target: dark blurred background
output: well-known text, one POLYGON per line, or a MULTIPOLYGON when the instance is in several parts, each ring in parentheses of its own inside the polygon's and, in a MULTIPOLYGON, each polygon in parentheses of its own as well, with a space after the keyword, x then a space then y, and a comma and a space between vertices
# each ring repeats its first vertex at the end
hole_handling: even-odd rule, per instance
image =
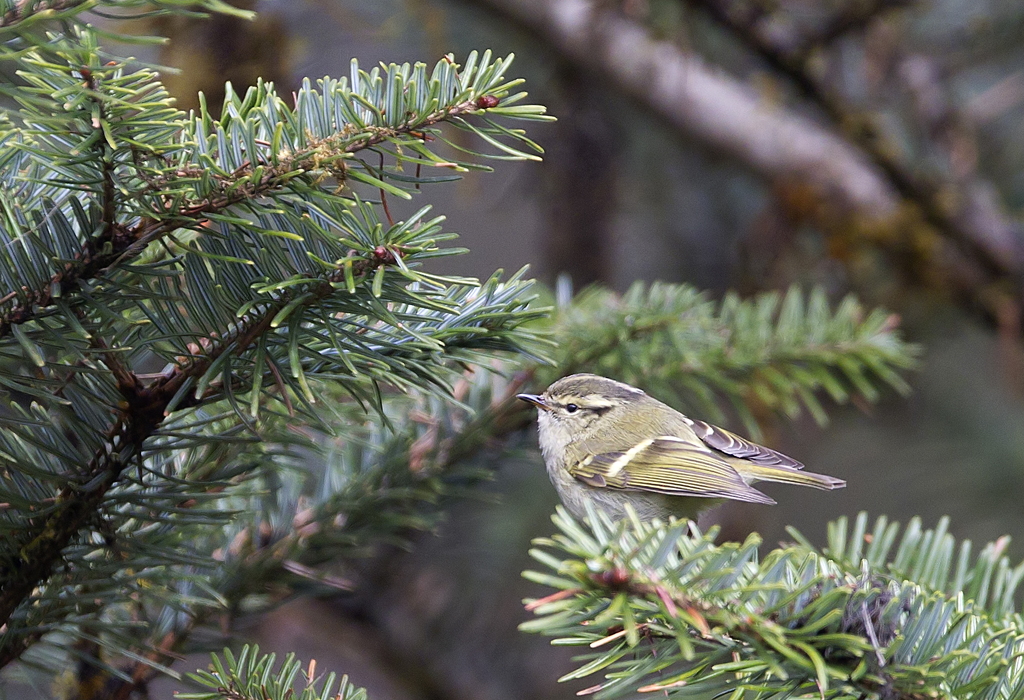
MULTIPOLYGON (((392 208, 433 202, 472 253, 445 261, 445 271, 482 276, 527 265, 548 284, 565 272, 577 288, 596 281, 622 290, 635 280, 686 281, 718 297, 730 288, 748 293, 797 285, 824 285, 836 300, 850 292, 902 315, 906 335, 926 348, 909 399, 887 394, 878 405, 838 407, 824 430, 807 417, 768 428, 774 444, 817 470, 848 479, 849 488, 831 495, 774 487, 775 509, 737 503, 718 509, 702 524, 721 523, 724 538, 760 531, 768 546, 783 538, 789 523, 820 544, 828 519, 865 510, 903 520, 919 514, 927 527, 948 513, 954 535, 983 541, 1021 533, 1011 553, 1024 554, 1024 354, 1021 349, 1024 255, 1019 216, 1024 196, 1024 7, 1018 0, 601 0, 270 0, 236 3, 260 12, 256 22, 177 19, 150 29, 173 37, 168 49, 147 58, 182 69, 166 81, 186 109, 201 89, 214 104, 228 79, 240 90, 261 76, 291 90, 305 77, 347 75, 349 62, 432 61, 451 51, 460 61, 473 47, 518 55, 512 73, 525 77, 533 100, 547 105, 559 122, 532 127, 531 136, 548 150, 544 163, 509 163, 392 208)), ((520 601, 537 590, 520 578, 531 537, 549 534, 555 498, 530 435, 522 435, 507 454, 483 460, 495 475, 475 499, 454 503, 439 536, 422 536, 411 553, 389 552, 365 565, 363 594, 293 603, 238 630, 238 636, 348 673, 376 699, 565 698, 586 684, 556 685, 555 680, 570 669, 567 651, 515 630, 527 618, 520 601)), ((154 687, 154 698, 171 697, 173 683, 154 687)))

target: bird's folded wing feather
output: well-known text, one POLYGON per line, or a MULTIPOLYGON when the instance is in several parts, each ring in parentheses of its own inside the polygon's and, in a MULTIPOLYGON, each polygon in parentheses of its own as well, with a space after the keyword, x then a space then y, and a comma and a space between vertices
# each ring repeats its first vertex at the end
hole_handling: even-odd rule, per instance
POLYGON ((591 455, 570 466, 569 473, 577 479, 591 486, 655 492, 669 495, 728 499, 774 505, 775 501, 748 485, 737 471, 724 460, 710 451, 675 437, 664 436, 642 441, 628 450, 591 455))
POLYGON ((729 431, 698 420, 692 420, 692 428, 700 439, 708 446, 730 456, 746 460, 761 466, 778 466, 796 469, 803 469, 803 464, 787 456, 768 448, 749 441, 729 431))

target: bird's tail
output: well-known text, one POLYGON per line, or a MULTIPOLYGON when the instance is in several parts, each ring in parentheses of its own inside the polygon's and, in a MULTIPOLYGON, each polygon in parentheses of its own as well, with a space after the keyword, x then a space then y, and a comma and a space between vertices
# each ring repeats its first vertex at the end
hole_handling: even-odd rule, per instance
POLYGON ((824 490, 832 490, 845 487, 846 481, 829 476, 780 466, 767 466, 754 464, 746 461, 738 460, 733 465, 745 480, 752 481, 763 481, 785 483, 807 486, 824 490))

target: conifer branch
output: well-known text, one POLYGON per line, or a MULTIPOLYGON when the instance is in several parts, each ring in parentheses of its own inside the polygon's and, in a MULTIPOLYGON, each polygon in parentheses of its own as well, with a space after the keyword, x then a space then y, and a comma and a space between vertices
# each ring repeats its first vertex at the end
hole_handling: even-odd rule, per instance
POLYGON ((37 22, 48 22, 56 20, 69 20, 84 12, 98 9, 155 10, 166 12, 195 13, 215 12, 250 18, 253 13, 232 6, 220 0, 193 0, 183 3, 177 3, 177 7, 168 7, 166 4, 151 0, 0 0, 0 36, 8 35, 23 30, 24 25, 37 22))
MULTIPOLYGON (((247 351, 260 336, 268 331, 274 318, 293 298, 287 293, 280 300, 253 311, 240 319, 236 327, 216 338, 204 338, 195 355, 172 366, 158 379, 145 386, 135 374, 124 369, 115 358, 108 368, 118 376, 118 388, 126 402, 121 414, 106 431, 104 443, 86 466, 81 479, 95 486, 84 494, 76 484, 65 487, 57 497, 58 507, 27 532, 20 533, 22 565, 8 577, 0 594, 0 625, 5 624, 13 612, 38 584, 45 580, 71 540, 92 521, 108 493, 117 483, 123 471, 165 419, 172 402, 188 382, 198 380, 222 354, 229 351, 239 355, 247 351)), ((305 306, 313 306, 337 291, 333 284, 344 278, 340 272, 318 280, 308 280, 314 284, 301 303, 305 306)), ((201 395, 187 396, 176 405, 179 411, 206 401, 218 400, 223 394, 214 387, 210 387, 201 395)), ((352 265, 352 274, 362 277, 377 265, 386 265, 386 261, 361 260, 352 265)))
MULTIPOLYGON (((297 178, 310 178, 309 173, 319 171, 346 156, 458 117, 482 112, 489 103, 482 97, 456 104, 391 128, 375 127, 354 133, 339 133, 316 141, 307 151, 291 154, 266 154, 266 159, 256 164, 247 162, 229 174, 213 173, 214 187, 199 198, 170 201, 159 211, 150 212, 154 218, 142 218, 136 225, 126 226, 117 221, 110 158, 103 158, 103 229, 100 235, 88 240, 75 257, 36 289, 23 288, 0 295, 0 304, 9 303, 8 308, 0 312, 0 339, 10 334, 12 326, 25 323, 49 312, 55 297, 73 298, 83 284, 142 254, 149 245, 182 228, 199 230, 210 221, 209 216, 227 211, 236 205, 281 191, 297 178)), ((180 188, 182 181, 193 180, 203 175, 202 168, 191 166, 157 177, 147 177, 147 188, 138 193, 137 197, 155 196, 162 199, 164 192, 180 188)), ((100 140, 97 147, 102 152, 107 145, 100 140)), ((87 80, 96 89, 91 75, 87 80)), ((338 173, 343 181, 343 165, 338 173)))
MULTIPOLYGON (((182 396, 185 391, 204 375, 226 353, 242 356, 265 334, 271 331, 274 322, 286 307, 295 315, 302 309, 316 307, 354 276, 357 285, 372 271, 395 265, 399 256, 387 251, 375 252, 372 258, 358 260, 340 270, 319 278, 307 278, 305 287, 294 284, 275 301, 255 307, 239 319, 234 326, 195 344, 191 356, 181 358, 154 381, 145 385, 137 375, 123 368, 117 360, 109 368, 118 378, 118 388, 125 402, 120 415, 105 433, 103 442, 74 484, 66 486, 56 498, 56 508, 29 529, 19 533, 21 566, 7 576, 0 594, 0 624, 4 624, 33 589, 47 578, 64 550, 78 533, 92 522, 110 490, 115 487, 133 457, 138 459, 144 444, 160 427, 171 410, 185 410, 202 403, 223 400, 230 387, 211 382, 204 391, 182 396), (84 493, 78 484, 85 482, 93 487, 84 493)), ((450 352, 469 341, 452 340, 450 352)))
MULTIPOLYGON (((523 630, 557 636, 557 643, 590 648, 579 660, 583 665, 562 680, 584 677, 607 669, 603 682, 582 692, 606 699, 686 688, 685 693, 766 697, 776 693, 827 698, 880 697, 907 700, 941 697, 975 700, 1019 697, 1024 688, 1020 657, 1024 650, 1024 634, 1003 616, 993 616, 964 592, 934 594, 916 580, 895 577, 868 559, 819 552, 804 544, 782 546, 758 560, 756 535, 741 543, 713 544, 715 532, 702 535, 689 523, 612 522, 592 511, 589 528, 580 525, 561 512, 554 518, 561 534, 537 541, 533 556, 549 569, 545 573, 526 572, 527 578, 555 588, 558 592, 527 605, 539 617, 522 625, 523 630)), ((940 565, 941 549, 929 549, 912 554, 923 572, 940 565)), ((977 569, 988 572, 976 582, 983 590, 994 578, 987 559, 977 569)), ((893 544, 890 539, 872 544, 870 558, 893 544)), ((863 536, 864 515, 857 530, 863 536)))
MULTIPOLYGON (((0 381, 18 397, 0 416, 0 530, 9 546, 0 550, 0 661, 11 662, 48 631, 73 630, 107 607, 131 606, 135 615, 165 605, 198 609, 222 601, 201 583, 193 596, 178 591, 206 577, 211 554, 182 534, 210 538, 231 514, 220 503, 247 497, 246 479, 277 449, 289 449, 297 437, 267 427, 300 419, 323 430, 330 421, 311 406, 330 386, 343 393, 329 403, 346 421, 332 424, 340 433, 358 430, 368 406, 384 413, 386 385, 443 397, 456 362, 473 364, 507 351, 531 357, 535 336, 521 326, 545 312, 527 308, 530 283, 519 274, 506 282, 437 276, 418 269, 424 260, 456 252, 438 246, 451 237, 425 207, 408 219, 385 226, 358 193, 362 185, 399 195, 435 178, 403 175, 407 161, 461 173, 484 166, 440 157, 427 146, 443 120, 478 134, 506 158, 532 158, 513 144, 539 151, 524 135, 492 118, 543 119, 543 109, 517 103, 526 93, 509 94, 508 60, 473 53, 462 69, 447 57, 429 74, 423 64, 351 72, 350 82, 323 80, 319 91, 306 83, 290 108, 262 82, 241 97, 230 91, 219 121, 203 110, 189 121, 173 110, 153 74, 101 62, 93 35, 80 32, 81 46, 61 49, 66 66, 32 53, 26 58, 28 87, 20 89, 22 127, 4 132, 0 278, 10 291, 1 342, 11 363, 0 366, 0 381), (353 155, 365 150, 388 152, 395 164, 371 169, 353 155), (158 358, 168 363, 163 372, 142 374, 139 365, 158 358), (130 555, 152 563, 126 570, 120 562, 130 555), (55 93, 75 108, 53 109, 55 93), (276 415, 276 401, 288 405, 289 419, 276 415), (61 595, 74 589, 87 603, 61 595), (125 586, 139 594, 128 603, 125 586)), ((125 651, 139 642, 130 630, 116 636, 125 651)))

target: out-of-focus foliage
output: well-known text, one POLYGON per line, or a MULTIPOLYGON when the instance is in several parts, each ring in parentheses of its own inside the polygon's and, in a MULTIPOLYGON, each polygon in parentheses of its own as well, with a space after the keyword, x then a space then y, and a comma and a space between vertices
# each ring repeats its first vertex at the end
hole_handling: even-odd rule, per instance
POLYGON ((893 332, 899 319, 880 310, 867 311, 850 296, 832 310, 822 288, 805 295, 796 287, 784 295, 767 293, 746 301, 731 293, 719 304, 689 285, 636 284, 621 296, 600 288, 586 291, 572 304, 561 307, 556 315, 557 365, 562 375, 583 370, 610 376, 653 392, 682 410, 723 422, 723 400, 739 414, 749 432, 758 435, 760 431, 754 412, 766 410, 794 419, 805 406, 821 425, 828 419, 819 398, 823 393, 839 404, 858 396, 873 402, 880 396, 876 384, 886 384, 905 394, 910 388, 898 372, 911 366, 917 350, 893 332))
MULTIPOLYGON (((176 15, 208 16, 211 12, 252 19, 253 13, 238 8, 223 0, 0 0, 0 59, 20 59, 27 50, 49 51, 66 46, 63 35, 53 29, 58 28, 69 35, 84 29, 95 30, 95 23, 109 18, 130 19, 149 16, 176 15)), ((103 32, 109 38, 137 43, 158 43, 163 40, 158 37, 143 37, 103 32)))

